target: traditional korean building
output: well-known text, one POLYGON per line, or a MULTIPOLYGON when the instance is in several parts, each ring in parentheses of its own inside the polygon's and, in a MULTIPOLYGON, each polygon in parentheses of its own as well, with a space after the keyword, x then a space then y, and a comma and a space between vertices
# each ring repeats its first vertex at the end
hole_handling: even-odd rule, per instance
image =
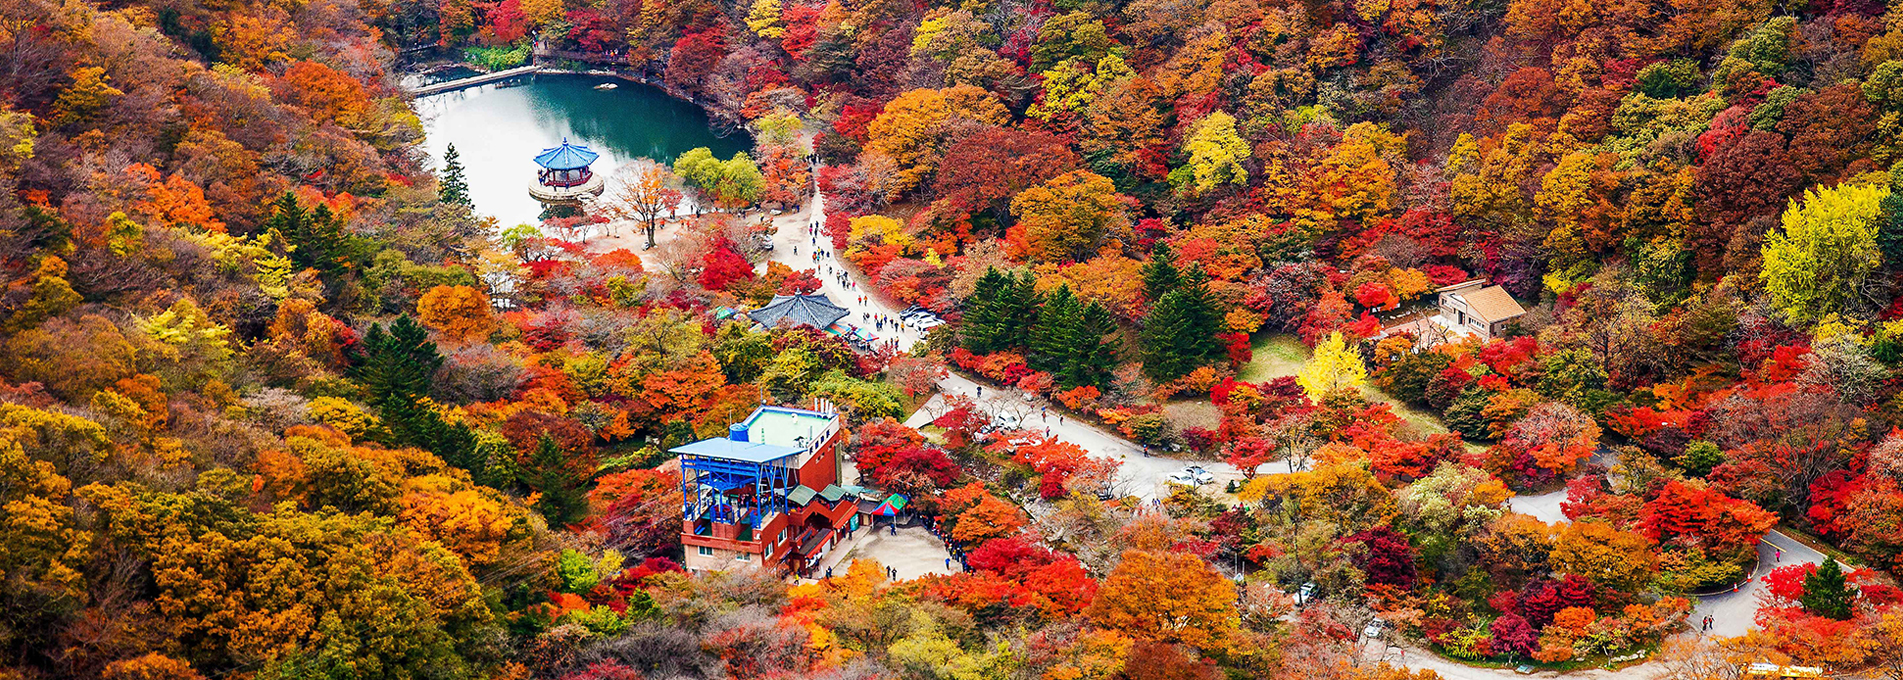
POLYGON ((592 172, 590 166, 600 155, 584 145, 574 144, 565 139, 560 146, 545 149, 533 159, 539 167, 536 181, 529 186, 530 195, 545 204, 579 204, 583 201, 601 195, 606 188, 602 178, 592 172))
POLYGON ((741 423, 731 425, 728 437, 698 441, 671 449, 679 455, 682 473, 683 526, 682 537, 686 568, 697 572, 756 566, 784 575, 806 575, 820 557, 859 527, 858 497, 839 485, 840 418, 836 413, 781 407, 760 407, 741 423))

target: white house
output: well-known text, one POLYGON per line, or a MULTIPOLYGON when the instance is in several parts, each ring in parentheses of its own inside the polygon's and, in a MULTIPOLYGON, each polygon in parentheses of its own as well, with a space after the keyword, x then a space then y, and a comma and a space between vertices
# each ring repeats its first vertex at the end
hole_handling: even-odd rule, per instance
POLYGON ((1501 336, 1507 322, 1526 314, 1526 310, 1500 285, 1488 286, 1486 279, 1477 279, 1437 289, 1439 314, 1435 320, 1455 332, 1475 335, 1485 340, 1501 336))

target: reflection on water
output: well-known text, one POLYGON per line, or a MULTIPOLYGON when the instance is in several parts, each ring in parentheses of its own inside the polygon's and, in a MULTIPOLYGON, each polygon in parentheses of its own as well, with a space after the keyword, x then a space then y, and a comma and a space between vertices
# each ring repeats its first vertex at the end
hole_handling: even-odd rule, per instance
POLYGON ((751 147, 744 133, 715 136, 704 113, 692 104, 673 99, 657 89, 625 81, 592 76, 543 73, 516 87, 489 85, 416 99, 414 106, 424 123, 427 136, 425 147, 433 165, 440 166, 442 154, 450 143, 456 144, 478 214, 495 216, 505 226, 535 221, 542 207, 525 190, 537 170, 532 159, 541 149, 558 145, 564 138, 590 146, 602 156, 591 167, 598 173, 609 173, 630 160, 645 157, 669 163, 682 152, 705 145, 722 158, 751 147), (604 91, 592 89, 603 82, 616 82, 618 88, 604 91))

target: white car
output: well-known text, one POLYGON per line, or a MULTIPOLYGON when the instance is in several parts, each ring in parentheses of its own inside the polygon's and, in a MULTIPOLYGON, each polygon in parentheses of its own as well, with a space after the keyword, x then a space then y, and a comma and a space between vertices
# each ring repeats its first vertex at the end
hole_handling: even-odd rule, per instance
POLYGON ((1189 466, 1169 476, 1168 481, 1187 486, 1198 486, 1210 484, 1215 481, 1214 475, 1200 466, 1189 466))

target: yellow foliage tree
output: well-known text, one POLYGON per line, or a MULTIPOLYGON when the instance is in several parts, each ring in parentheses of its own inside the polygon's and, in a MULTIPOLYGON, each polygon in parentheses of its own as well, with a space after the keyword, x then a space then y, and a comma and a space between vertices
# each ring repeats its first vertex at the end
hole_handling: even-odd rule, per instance
POLYGON ((107 83, 108 78, 103 67, 87 66, 75 69, 70 75, 73 81, 59 96, 55 102, 51 119, 55 126, 66 125, 87 120, 106 106, 111 100, 125 94, 107 83))
POLYGON ((525 17, 535 24, 540 25, 562 18, 565 8, 563 0, 521 0, 520 7, 525 17))
POLYGON ((778 0, 753 0, 746 22, 750 30, 762 38, 775 41, 785 35, 786 29, 782 21, 782 3, 778 0))
POLYGON ((1248 145, 1238 134, 1234 117, 1219 110, 1209 114, 1195 124, 1183 144, 1183 151, 1188 157, 1187 164, 1171 173, 1171 183, 1180 189, 1192 193, 1206 193, 1226 184, 1243 185, 1248 181, 1248 173, 1241 163, 1251 155, 1248 145))
POLYGON ((1297 375, 1297 381, 1311 399, 1318 399, 1331 392, 1343 389, 1356 389, 1366 383, 1367 371, 1357 348, 1348 345, 1342 333, 1336 330, 1316 347, 1309 361, 1297 375))
POLYGON ((1859 290, 1863 282, 1883 261, 1876 240, 1881 201, 1890 194, 1884 185, 1844 185, 1806 192, 1801 203, 1792 200, 1782 217, 1782 228, 1766 235, 1762 249, 1763 264, 1760 275, 1775 307, 1794 323, 1811 323, 1841 309, 1859 290))

